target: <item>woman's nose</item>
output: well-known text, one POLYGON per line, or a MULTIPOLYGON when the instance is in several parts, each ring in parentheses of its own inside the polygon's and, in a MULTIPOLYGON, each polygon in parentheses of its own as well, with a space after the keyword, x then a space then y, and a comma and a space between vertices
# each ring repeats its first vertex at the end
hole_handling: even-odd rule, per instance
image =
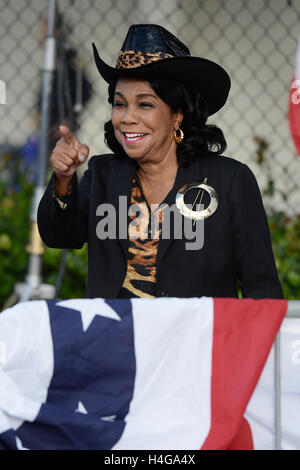
POLYGON ((137 121, 137 116, 135 110, 135 108, 131 106, 127 106, 124 110, 124 115, 123 113, 122 119, 123 123, 129 124, 132 123, 136 123, 137 121))

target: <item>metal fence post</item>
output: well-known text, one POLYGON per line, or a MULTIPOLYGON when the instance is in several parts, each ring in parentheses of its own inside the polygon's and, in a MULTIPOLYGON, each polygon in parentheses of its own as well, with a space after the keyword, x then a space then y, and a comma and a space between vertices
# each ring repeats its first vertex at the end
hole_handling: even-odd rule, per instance
POLYGON ((276 450, 281 450, 281 379, 280 348, 280 329, 275 340, 275 359, 274 357, 275 365, 275 446, 276 450))

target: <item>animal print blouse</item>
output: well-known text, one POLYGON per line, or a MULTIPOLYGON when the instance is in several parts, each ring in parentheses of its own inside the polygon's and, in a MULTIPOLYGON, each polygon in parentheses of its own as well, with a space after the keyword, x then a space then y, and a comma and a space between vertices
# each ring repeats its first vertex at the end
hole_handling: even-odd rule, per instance
POLYGON ((156 274, 156 263, 158 247, 160 237, 164 205, 157 206, 152 212, 149 207, 136 177, 132 181, 130 209, 130 221, 128 234, 129 238, 129 245, 127 267, 127 273, 118 298, 139 297, 155 298, 156 274))

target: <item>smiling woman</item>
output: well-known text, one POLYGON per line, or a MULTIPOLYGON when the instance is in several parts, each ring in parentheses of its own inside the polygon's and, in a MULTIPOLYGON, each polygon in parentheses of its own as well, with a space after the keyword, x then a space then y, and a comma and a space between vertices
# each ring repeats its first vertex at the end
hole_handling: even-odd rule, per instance
POLYGON ((86 292, 87 297, 119 298, 130 297, 237 297, 239 284, 244 297, 263 298, 281 298, 282 294, 274 260, 267 221, 256 179, 248 167, 234 159, 222 155, 227 147, 222 130, 215 126, 207 124, 207 118, 222 108, 226 102, 230 87, 230 77, 221 66, 204 58, 191 56, 188 48, 170 32, 158 25, 132 25, 129 30, 114 67, 110 67, 102 60, 93 44, 95 62, 102 78, 109 84, 108 100, 112 107, 111 119, 105 124, 105 141, 113 154, 95 156, 89 160, 89 167, 78 184, 76 169, 88 155, 88 147, 80 143, 65 126, 61 126, 61 136, 50 158, 54 171, 39 207, 38 222, 41 236, 48 246, 60 248, 80 248, 87 241, 89 250, 89 271, 86 292), (192 240, 191 233, 196 238, 201 233, 202 242, 186 244, 192 240), (187 222, 191 222, 192 232, 182 231, 187 222))
MULTIPOLYGON (((134 80, 137 82, 143 83, 146 88, 150 89, 150 93, 145 94, 139 105, 145 109, 157 105, 149 100, 145 100, 146 96, 156 98, 164 105, 168 105, 171 113, 175 115, 176 113, 180 112, 180 129, 184 138, 181 138, 179 143, 176 147, 177 160, 180 165, 188 165, 191 161, 204 152, 210 151, 219 154, 223 153, 226 148, 226 141, 222 131, 217 126, 206 124, 208 116, 208 108, 207 104, 203 99, 199 90, 195 89, 187 88, 184 83, 179 83, 171 79, 165 78, 158 79, 149 79, 148 81, 134 80)), ((122 155, 126 157, 126 153, 116 139, 114 126, 111 120, 105 124, 105 139, 108 147, 117 155, 122 155)), ((117 82, 119 86, 120 80, 118 82, 114 81, 109 85, 109 103, 114 106, 125 106, 125 103, 120 102, 115 99, 115 93, 117 82)), ((172 129, 171 136, 174 136, 174 129, 172 129)), ((175 129, 179 129, 178 125, 175 129)))
POLYGON ((173 136, 174 129, 178 129, 181 123, 183 117, 180 111, 175 112, 162 100, 157 95, 151 87, 148 81, 130 78, 120 78, 117 83, 113 99, 112 125, 114 130, 114 134, 118 142, 123 148, 125 153, 130 157, 136 159, 139 163, 143 165, 147 162, 151 162, 155 164, 158 171, 164 166, 175 165, 177 168, 176 145, 173 136))

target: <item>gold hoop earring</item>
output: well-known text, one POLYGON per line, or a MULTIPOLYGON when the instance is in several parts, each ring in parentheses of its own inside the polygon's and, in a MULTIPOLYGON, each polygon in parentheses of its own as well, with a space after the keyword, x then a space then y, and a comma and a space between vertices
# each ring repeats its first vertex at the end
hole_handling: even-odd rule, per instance
POLYGON ((174 130, 174 139, 177 144, 179 144, 183 141, 184 137, 184 135, 183 131, 179 128, 174 130))

